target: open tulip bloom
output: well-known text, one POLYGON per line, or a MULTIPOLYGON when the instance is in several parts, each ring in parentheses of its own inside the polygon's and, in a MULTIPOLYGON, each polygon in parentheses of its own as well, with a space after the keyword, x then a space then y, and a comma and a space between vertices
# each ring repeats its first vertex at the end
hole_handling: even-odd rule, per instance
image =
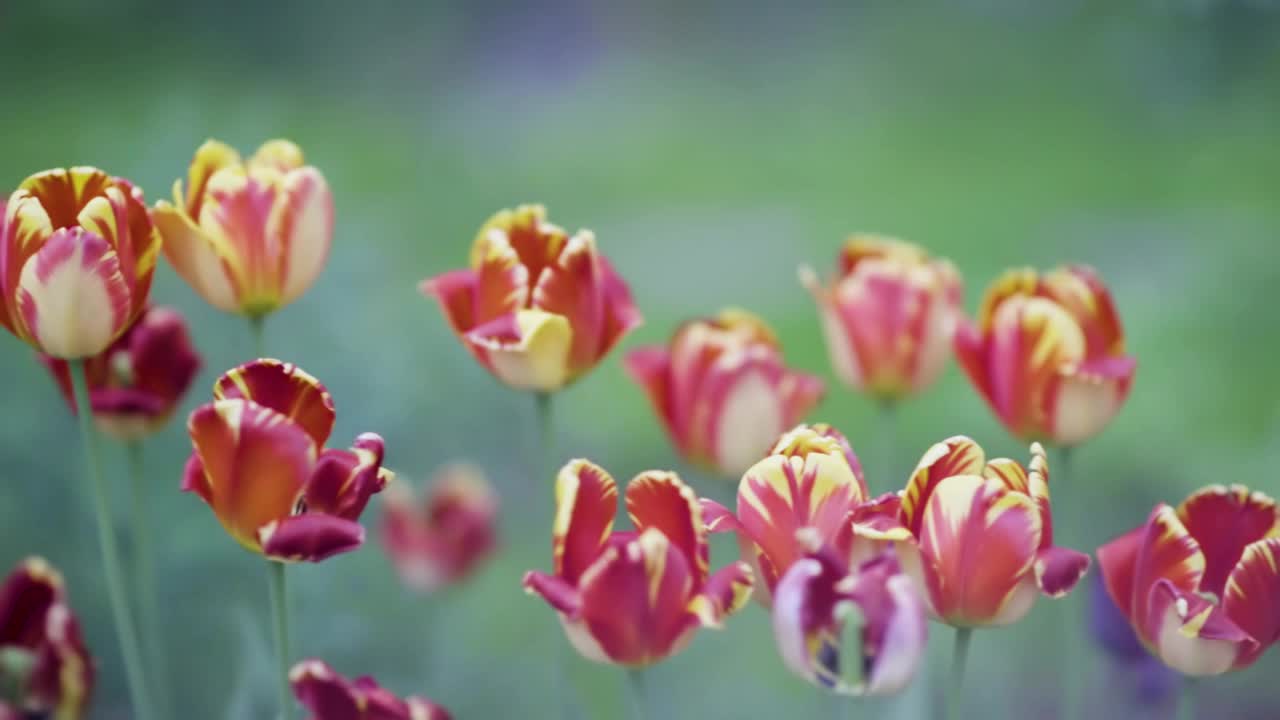
POLYGON ((383 441, 376 433, 361 434, 350 449, 325 449, 336 416, 329 392, 318 381, 294 365, 264 358, 236 368, 219 377, 214 389, 215 401, 193 410, 187 423, 194 450, 185 468, 183 489, 198 494, 211 508, 226 531, 245 548, 277 561, 318 561, 360 547, 366 534, 358 519, 372 494, 380 492, 392 476, 382 467, 383 441))
POLYGON ((783 431, 802 419, 822 397, 823 385, 819 378, 785 368, 776 336, 760 318, 744 311, 728 308, 715 317, 686 322, 677 330, 668 346, 641 347, 626 354, 626 370, 644 390, 674 444, 687 459, 722 476, 740 476, 783 431))
POLYGON ((1189 676, 1208 676, 1248 667, 1280 639, 1280 512, 1272 498, 1239 485, 1213 485, 1196 492, 1175 509, 1163 504, 1156 507, 1145 524, 1098 549, 1098 558, 1109 595, 1128 618, 1142 644, 1169 667, 1189 676))
POLYGON ((302 151, 288 140, 273 140, 263 144, 246 162, 228 145, 210 139, 198 148, 189 168, 185 192, 181 180, 174 181, 174 203, 159 201, 153 211, 156 226, 164 238, 164 253, 177 272, 200 296, 217 309, 259 318, 297 299, 310 287, 322 270, 331 246, 334 228, 334 207, 328 184, 319 170, 304 163, 302 151))
POLYGON ((817 304, 833 369, 842 383, 890 403, 921 391, 934 382, 944 368, 962 292, 960 277, 950 262, 930 257, 921 247, 899 240, 861 233, 849 238, 839 256, 837 276, 826 286, 808 266, 800 269, 801 282, 808 288, 817 304))
POLYGON ((312 659, 297 663, 290 672, 289 677, 296 699, 311 712, 311 720, 450 720, 451 716, 445 709, 421 697, 410 697, 401 699, 382 687, 370 676, 350 680, 336 673, 323 661, 312 659))
POLYGON ((28 558, 8 576, 0 587, 0 719, 47 718, 51 720, 78 720, 84 715, 94 682, 95 666, 86 649, 76 617, 68 607, 60 574, 40 558, 28 558))
POLYGON ((1070 265, 1041 275, 1030 269, 1010 270, 990 287, 980 307, 975 326, 964 320, 957 330, 954 342, 957 360, 998 418, 1016 437, 1064 446, 1075 446, 1101 432, 1121 408, 1129 392, 1137 361, 1126 353, 1121 323, 1109 291, 1092 268, 1070 265))
POLYGON ((0 206, 0 323, 13 334, 51 357, 75 360, 101 353, 128 328, 145 308, 162 239, 153 226, 141 192, 127 181, 87 166, 45 171, 28 177, 0 206))
POLYGON ((556 511, 553 532, 553 574, 531 571, 523 578, 526 591, 539 595, 558 613, 571 644, 585 659, 641 668, 682 651, 699 627, 720 627, 724 618, 740 609, 750 596, 754 575, 745 563, 737 562, 711 574, 709 570, 709 547, 696 495, 672 472, 647 471, 635 477, 626 488, 626 507, 635 531, 613 531, 618 492, 614 480, 601 468, 585 460, 573 460, 561 469, 556 480, 556 511))
POLYGON ((472 245, 469 268, 453 271, 424 281, 419 288, 426 295, 437 299, 450 326, 477 360, 500 380, 513 388, 543 392, 554 391, 576 380, 600 362, 624 335, 639 325, 642 318, 633 304, 628 287, 597 248, 594 235, 585 229, 571 235, 547 221, 544 207, 525 204, 513 210, 499 211, 482 226, 472 245))

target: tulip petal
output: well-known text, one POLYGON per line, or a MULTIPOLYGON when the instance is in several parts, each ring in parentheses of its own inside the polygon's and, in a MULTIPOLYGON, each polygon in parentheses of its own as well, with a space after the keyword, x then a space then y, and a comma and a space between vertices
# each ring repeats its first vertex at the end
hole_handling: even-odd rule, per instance
POLYGON ((356 550, 365 540, 365 530, 358 522, 331 515, 309 512, 271 521, 258 530, 256 538, 267 558, 283 562, 319 562, 335 555, 356 550))
POLYGON ((474 326, 482 326, 495 320, 508 316, 528 306, 530 297, 531 271, 522 264, 519 254, 510 244, 504 235, 498 234, 488 244, 488 249, 475 270, 474 326))
POLYGON ((266 313, 279 306, 281 281, 280 270, 284 250, 279 236, 271 232, 273 217, 282 196, 282 176, 278 171, 262 168, 248 173, 241 167, 229 167, 216 171, 208 182, 205 200, 195 221, 215 242, 221 249, 228 276, 237 294, 241 311, 251 315, 266 313))
POLYGON ((20 274, 16 309, 24 335, 45 353, 57 358, 76 359, 95 355, 106 349, 126 328, 131 319, 131 300, 127 284, 121 273, 118 256, 103 238, 78 227, 56 230, 39 251, 27 261, 20 274))
POLYGON ((1133 595, 1129 606, 1134 612, 1134 624, 1140 635, 1150 644, 1156 643, 1166 618, 1152 613, 1149 598, 1154 596, 1153 588, 1159 581, 1188 594, 1197 593, 1205 568, 1205 558, 1197 542, 1189 533, 1173 509, 1167 505, 1160 505, 1152 513, 1144 529, 1142 541, 1134 560, 1133 595))
POLYGON ((302 705, 315 715, 316 720, 327 720, 331 718, 342 720, 360 720, 363 714, 355 690, 348 680, 338 675, 326 664, 318 660, 306 660, 295 665, 288 674, 295 696, 302 705))
POLYGON ((274 169, 281 172, 285 172, 301 168, 305 162, 302 150, 293 142, 282 139, 273 139, 263 143, 248 160, 247 164, 250 168, 263 167, 274 169))
POLYGON ((522 584, 527 593, 538 595, 558 612, 568 616, 576 618, 580 613, 582 601, 578 589, 573 585, 558 576, 550 575, 536 571, 530 571, 525 574, 522 584))
POLYGON ((548 391, 559 389, 570 379, 567 362, 573 331, 565 317, 538 310, 520 310, 514 314, 501 317, 476 328, 466 335, 466 340, 486 359, 486 363, 500 380, 517 389, 548 391))
POLYGON ((642 324, 643 319, 633 300, 628 285, 614 269, 611 262, 601 255, 599 259, 604 300, 604 327, 597 353, 597 359, 604 358, 622 338, 642 324))
POLYGON ((281 275, 282 279, 281 304, 288 304, 304 293, 314 282, 321 272, 329 255, 334 229, 334 210, 331 192, 323 175, 313 167, 302 167, 287 174, 284 179, 280 203, 272 217, 273 223, 269 231, 278 235, 283 246, 281 275))
POLYGON ((1230 619, 1257 642, 1257 647, 1244 650, 1236 660, 1235 667, 1242 668, 1252 664, 1263 651, 1280 640, 1280 583, 1280 537, 1256 541, 1246 547, 1239 562, 1228 578, 1223 597, 1223 608, 1230 619))
POLYGON ((1076 366, 1066 366, 1047 384, 1044 403, 1050 420, 1049 430, 1056 442, 1065 446, 1076 445, 1094 436, 1102 430, 1117 413, 1127 397, 1136 367, 1136 360, 1128 355, 1085 361, 1076 366))
POLYGON ((83 208, 94 198, 102 195, 113 183, 112 178, 102 171, 91 167, 74 167, 47 170, 28 177, 19 187, 38 199, 48 216, 54 228, 71 228, 77 224, 77 217, 83 208))
POLYGON ((694 427, 693 431, 706 439, 706 447, 713 455, 713 465, 730 475, 736 475, 751 466, 786 427, 782 398, 779 392, 782 371, 774 351, 758 346, 744 350, 740 355, 723 355, 707 373, 693 417, 706 419, 704 428, 694 427), (740 362, 729 368, 727 361, 733 361, 736 356, 740 362))
POLYGON ((1040 512, 1042 527, 1042 536, 1041 549, 1047 549, 1053 545, 1053 525, 1048 481, 1049 471, 1047 455, 1042 445, 1038 442, 1031 445, 1031 460, 1028 468, 1024 468, 1020 463, 1006 458, 993 459, 987 463, 982 473, 985 478, 997 480, 1011 490, 1028 496, 1035 501, 1040 512))
POLYGON ((590 368, 598 359, 606 320, 604 290, 602 282, 603 271, 596 248, 594 235, 589 231, 581 231, 570 238, 558 257, 543 270, 532 292, 532 303, 535 307, 566 318, 574 332, 568 360, 572 368, 590 368))
POLYGON ((737 519, 729 509, 714 501, 706 498, 701 498, 699 502, 701 515, 706 531, 710 533, 736 532, 743 529, 737 519))
POLYGON ((1040 550, 1036 556, 1034 568, 1037 586, 1044 595, 1053 598, 1065 597, 1075 586, 1088 570, 1090 563, 1090 557, 1083 553, 1061 547, 1049 547, 1040 550))
POLYGON ((706 578, 709 562, 709 546, 707 542, 698 498, 692 489, 685 485, 674 472, 647 471, 635 477, 626 487, 625 504, 629 517, 637 531, 642 533, 651 528, 659 530, 675 548, 684 554, 687 564, 697 583, 706 578))
POLYGON ((571 584, 576 584, 582 573, 596 560, 611 532, 617 509, 617 487, 612 477, 600 467, 586 460, 572 460, 559 471, 555 486, 556 512, 553 531, 553 553, 555 574, 571 584))
POLYGON ((1085 332, 1088 357, 1113 356, 1123 355, 1125 350, 1121 322, 1109 290, 1093 268, 1081 264, 1052 270, 1044 275, 1039 292, 1059 303, 1075 317, 1085 332))
POLYGON ((326 449, 321 454, 304 492, 303 501, 307 511, 334 515, 352 521, 358 520, 371 496, 383 490, 390 478, 390 472, 381 468, 384 452, 382 437, 372 433, 365 433, 357 438, 351 450, 326 449))
POLYGON ((563 229, 546 220, 546 210, 544 206, 535 204, 525 204, 513 209, 501 210, 488 219, 478 232, 471 248, 470 265, 476 269, 492 251, 494 246, 508 246, 515 251, 519 263, 528 269, 527 282, 530 286, 536 284, 545 267, 559 256, 568 240, 568 236, 563 229))
POLYGON ((836 309, 831 291, 824 287, 813 269, 803 265, 799 270, 800 282, 812 295, 817 306, 826 346, 829 354, 832 367, 838 379, 847 386, 860 390, 865 388, 865 374, 861 367, 860 362, 848 329, 842 316, 836 309))
POLYGON ((1205 557, 1205 570, 1198 589, 1222 598, 1230 574, 1234 571, 1246 547, 1257 541, 1280 535, 1280 510, 1273 499, 1260 492, 1253 492, 1239 484, 1230 486, 1212 485, 1200 490, 1186 499, 1177 507, 1177 514, 1189 534, 1194 537, 1205 557))
POLYGON ((784 371, 780 379, 778 391, 782 401, 783 426, 792 426, 802 421, 821 400, 825 393, 825 384, 819 377, 807 373, 784 371))
POLYGON ((838 594, 835 588, 844 575, 838 567, 815 557, 804 557, 794 562, 777 583, 772 613, 772 623, 779 652, 786 666, 799 676, 814 684, 841 692, 852 692, 842 680, 839 636, 844 617, 836 618, 836 605, 852 603, 838 594))
MULTIPOLYGON (((424 296, 433 297, 437 300, 448 323, 455 333, 461 335, 471 330, 477 324, 476 317, 475 297, 477 289, 475 272, 471 268, 447 272, 421 282, 418 289, 424 296)), ((468 345, 469 350, 475 351, 468 345)))
POLYGON ((704 627, 721 628, 723 619, 741 610, 750 599, 754 584, 754 574, 750 566, 745 562, 737 561, 715 572, 707 581, 701 593, 693 598, 690 604, 690 610, 699 620, 704 627))
POLYGON ((1147 614, 1153 624, 1153 642, 1163 662, 1179 672, 1195 677, 1217 675, 1231 669, 1238 656, 1257 652, 1257 642, 1232 622, 1221 608, 1195 593, 1184 590, 1167 579, 1160 579, 1150 589, 1147 614))
POLYGON ((29 558, 0 585, 0 646, 13 645, 31 649, 43 641, 46 625, 45 618, 52 607, 62 600, 63 584, 61 576, 41 558, 29 558))
POLYGON ((319 448, 323 448, 328 439, 335 421, 335 410, 332 398, 325 387, 315 378, 294 364, 272 359, 260 359, 234 368, 220 377, 214 386, 214 397, 218 400, 243 399, 276 411, 303 428, 319 448))
POLYGON ((1018 436, 1033 435, 1050 426, 1057 403, 1051 404, 1049 388, 1064 367, 1079 366, 1085 359, 1085 339, 1079 324, 1065 309, 1047 298, 1016 296, 1006 300, 997 308, 989 340, 989 357, 993 404, 1004 423, 1018 436))
MULTIPOLYGON (((871 585, 871 595, 859 597, 862 612, 867 619, 863 632, 864 666, 869 666, 865 672, 864 693, 872 695, 895 694, 907 686, 921 664, 927 647, 928 627, 925 609, 909 578, 900 574, 892 574, 871 585)), ((860 585, 869 585, 865 580, 860 585)))
POLYGON ((1096 552, 1105 587, 1110 598, 1123 615, 1132 622, 1136 617, 1134 602, 1134 585, 1137 559, 1147 532, 1147 526, 1143 525, 1099 547, 1096 552))
POLYGON ((47 213, 35 197, 24 191, 16 191, 8 201, 0 197, 0 321, 6 329, 16 333, 21 321, 16 317, 17 310, 10 298, 16 297, 21 272, 27 261, 37 253, 46 240, 53 232, 53 227, 47 213))
POLYGON ((671 361, 670 354, 664 346, 648 346, 630 350, 624 358, 623 365, 629 376, 644 392, 672 442, 683 452, 687 452, 684 436, 677 428, 672 408, 671 361))
POLYGON ((181 193, 181 181, 175 182, 174 193, 175 203, 191 218, 199 217, 201 208, 209 181, 216 172, 226 167, 235 167, 241 165, 241 157, 236 150, 221 142, 209 138, 197 149, 189 166, 187 189, 185 196, 181 193))
POLYGON ((919 538, 925 509, 937 485, 947 478, 958 475, 978 475, 984 472, 984 452, 976 442, 965 436, 954 436, 930 447, 919 462, 908 482, 901 501, 902 514, 906 527, 919 538))
POLYGON ((217 309, 227 312, 237 312, 240 308, 239 289, 232 284, 225 258, 230 251, 217 239, 210 236, 179 208, 160 200, 152 211, 153 222, 163 239, 162 251, 177 273, 207 302, 217 309))

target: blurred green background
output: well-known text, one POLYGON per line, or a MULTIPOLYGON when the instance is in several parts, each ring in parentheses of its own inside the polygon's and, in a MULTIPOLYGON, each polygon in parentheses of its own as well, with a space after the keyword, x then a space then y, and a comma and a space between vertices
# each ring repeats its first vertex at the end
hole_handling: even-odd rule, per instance
MULTIPOLYGON (((1057 2, 858 3, 846 8, 725 2, 608 9, 582 0, 533 4, 37 2, 0 2, 0 186, 52 165, 94 164, 137 181, 153 200, 168 196, 198 143, 211 135, 249 151, 266 137, 292 137, 326 174, 336 195, 338 230, 329 266, 309 294, 268 320, 269 352, 301 364, 330 387, 339 409, 336 443, 367 429, 382 433, 403 481, 419 482, 443 461, 465 457, 481 464, 503 491, 503 551, 472 582, 425 600, 402 590, 377 542, 378 504, 365 514, 371 540, 362 551, 291 571, 297 656, 321 656, 345 674, 372 673, 395 691, 423 693, 450 707, 458 718, 556 717, 563 695, 553 670, 562 639, 548 609, 519 590, 523 570, 550 567, 548 480, 533 476, 533 399, 501 387, 471 361, 415 283, 464 263, 474 230, 496 208, 543 201, 559 225, 591 228, 632 289, 647 323, 622 348, 665 339, 679 320, 737 303, 773 322, 792 364, 828 378, 832 389, 813 417, 839 426, 863 453, 873 491, 897 489, 928 444, 957 432, 972 435, 993 454, 1025 458, 953 365, 933 389, 902 408, 892 470, 877 453, 884 431, 870 402, 834 384, 811 302, 795 278, 798 263, 828 267, 848 231, 897 233, 953 260, 964 275, 970 312, 986 284, 1006 266, 1091 262, 1112 285, 1140 369, 1130 401, 1108 431, 1079 452, 1073 475, 1053 488, 1076 513, 1055 519, 1066 542, 1087 550, 1142 521, 1151 506, 1211 482, 1239 482, 1280 494, 1280 396, 1274 374, 1280 343, 1275 296, 1280 264, 1280 5, 1266 2, 1057 2)), ((244 321, 209 309, 163 265, 153 298, 186 311, 207 364, 178 418, 146 448, 163 551, 160 561, 165 639, 179 718, 267 719, 272 695, 264 572, 177 483, 189 446, 181 422, 218 373, 251 355, 244 321)), ((28 348, 11 339, 0 344, 8 419, 0 430, 0 566, 39 552, 61 568, 102 670, 93 718, 129 717, 72 417, 28 348)), ((976 636, 968 696, 974 717, 1051 717, 1063 673, 1083 673, 1091 718, 1133 718, 1131 687, 1087 640, 1063 644, 1063 624, 1085 631, 1079 602, 1041 602, 1021 625, 976 636)), ((701 632, 687 651, 650 672, 658 718, 832 717, 831 705, 780 666, 763 611, 752 605, 721 632, 701 632)), ((592 457, 622 480, 650 466, 681 468, 640 391, 624 377, 617 353, 555 401, 559 457, 592 457)), ((1248 671, 1203 683, 1204 717, 1276 717, 1277 651, 1248 671)), ((934 625, 931 663, 911 695, 852 706, 850 717, 923 717, 929 689, 940 687, 952 633, 934 625)), ((586 717, 622 717, 620 671, 572 658, 569 681, 586 717)), ((126 510, 124 453, 112 449, 110 470, 126 510)), ((702 492, 725 496, 727 488, 689 472, 702 492)), ((718 542, 717 566, 734 553, 718 542)))

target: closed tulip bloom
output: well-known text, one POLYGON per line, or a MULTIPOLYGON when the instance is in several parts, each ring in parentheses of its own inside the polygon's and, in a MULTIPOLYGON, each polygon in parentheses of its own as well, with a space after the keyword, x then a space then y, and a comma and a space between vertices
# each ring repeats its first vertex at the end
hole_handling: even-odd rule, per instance
POLYGON ((639 325, 642 318, 633 304, 628 287, 597 248, 592 232, 582 229, 572 236, 546 220, 546 211, 541 205, 524 205, 512 210, 499 211, 482 226, 472 245, 469 269, 452 271, 423 282, 419 288, 426 295, 437 299, 449 324, 475 358, 501 381, 519 390, 554 391, 574 381, 598 364, 624 335, 639 325))
MULTIPOLYGON (((200 367, 201 359, 192 346, 186 322, 175 309, 151 307, 147 309, 127 331, 103 352, 85 360, 85 369, 94 419, 104 432, 123 441, 138 440, 159 430, 168 420, 186 392, 200 367)), ((51 371, 69 405, 76 410, 69 364, 63 360, 42 355, 41 360, 51 371)))
POLYGON ((643 347, 627 353, 625 364, 630 375, 644 390, 677 449, 689 460, 720 475, 739 476, 787 428, 800 421, 822 397, 823 385, 819 378, 785 368, 777 338, 760 318, 741 310, 727 309, 716 317, 687 322, 676 331, 669 346, 643 347))
POLYGON ((146 305, 161 241, 150 219, 141 191, 122 179, 88 166, 44 171, 26 179, 7 201, 0 201, 0 325, 48 356, 72 360, 100 354, 132 324, 146 305))
POLYGON ((85 715, 95 676, 94 664, 86 649, 77 619, 68 606, 61 575, 40 558, 27 558, 8 576, 0 587, 0 689, 0 718, 48 718, 52 720, 77 720, 85 715))
POLYGON ((862 234, 851 236, 840 253, 836 277, 825 286, 812 269, 802 266, 799 278, 817 302, 832 366, 838 378, 848 386, 888 403, 919 393, 933 383, 946 365, 953 328, 962 298, 962 285, 958 274, 950 262, 932 257, 919 246, 891 238, 862 234))
POLYGON ((1280 636, 1280 512, 1272 498, 1239 485, 1228 487, 1214 484, 1194 494, 1175 509, 1163 504, 1156 507, 1145 524, 1098 549, 1098 558, 1109 595, 1129 620, 1144 647, 1174 670, 1190 676, 1214 675, 1251 666, 1280 636))
POLYGON ((791 565, 776 588, 773 623, 776 640, 785 664, 796 674, 814 684, 840 694, 859 695, 880 695, 898 693, 910 682, 922 660, 927 641, 927 619, 924 607, 909 578, 902 573, 891 550, 851 568, 847 559, 828 546, 818 547, 816 534, 806 532, 800 538, 813 544, 813 550, 791 565), (853 628, 852 648, 844 648, 845 632, 853 628))
POLYGON ((350 449, 325 449, 336 416, 330 394, 317 380, 294 365, 263 358, 225 373, 214 386, 214 401, 193 411, 187 423, 194 450, 186 465, 182 490, 196 493, 207 503, 227 532, 246 549, 276 561, 318 561, 360 547, 366 535, 358 520, 372 494, 382 491, 392 474, 382 468, 383 440, 373 432, 359 435, 350 449))
POLYGON ((982 449, 968 437, 958 436, 932 446, 921 460, 903 493, 898 527, 879 532, 878 537, 894 542, 904 571, 913 578, 933 617, 958 628, 1016 623, 1029 612, 1039 594, 1058 599, 1070 592, 1089 567, 1088 555, 1053 545, 1053 529, 1048 482, 1050 469, 1042 446, 1033 443, 1029 467, 1003 457, 986 462, 982 449))
POLYGON ((305 163, 301 149, 291 142, 279 139, 266 142, 245 162, 233 148, 211 139, 198 148, 189 168, 185 191, 181 178, 174 183, 173 203, 159 201, 152 214, 164 240, 165 255, 181 277, 215 309, 259 318, 298 299, 314 282, 326 263, 334 232, 334 206, 329 186, 320 171, 305 163))
POLYGON ((746 471, 739 484, 736 515, 712 500, 701 499, 702 516, 709 532, 736 532, 744 560, 752 566, 759 581, 755 597, 768 608, 778 581, 794 562, 812 551, 797 538, 803 533, 812 535, 818 545, 828 546, 848 563, 856 563, 873 555, 885 543, 865 537, 861 529, 895 526, 899 500, 895 493, 870 500, 860 464, 844 436, 827 424, 801 425, 781 436, 766 456, 746 471))
POLYGON ((425 491, 425 498, 420 498, 401 482, 389 487, 383 504, 384 510, 382 529, 383 544, 403 583, 416 591, 428 593, 461 581, 492 555, 496 546, 498 497, 481 470, 468 464, 451 464, 439 470, 425 491))
POLYGON ((976 388, 1010 432, 1021 439, 1046 441, 1061 446, 1074 446, 1100 433, 1120 409, 1129 393, 1137 361, 1126 353, 1121 322, 1110 294, 1094 270, 1083 266, 1066 266, 1041 275, 1030 269, 1010 270, 990 287, 980 307, 976 324, 963 321, 953 341, 958 361, 976 388))
POLYGON ((585 460, 573 460, 558 472, 555 495, 557 507, 553 533, 553 574, 530 571, 523 580, 526 591, 539 595, 557 611, 572 646, 588 660, 637 667, 655 663, 682 650, 699 627, 720 627, 724 618, 740 609, 748 600, 753 583, 751 569, 740 561, 711 574, 709 570, 709 548, 696 495, 672 472, 649 471, 636 476, 626 488, 626 507, 635 531, 613 531, 618 492, 614 480, 601 468, 585 460))
POLYGON ((451 716, 445 709, 420 696, 401 699, 382 687, 370 676, 350 680, 338 674, 321 660, 311 659, 298 663, 291 669, 289 677, 296 698, 311 714, 311 720, 450 720, 451 716))

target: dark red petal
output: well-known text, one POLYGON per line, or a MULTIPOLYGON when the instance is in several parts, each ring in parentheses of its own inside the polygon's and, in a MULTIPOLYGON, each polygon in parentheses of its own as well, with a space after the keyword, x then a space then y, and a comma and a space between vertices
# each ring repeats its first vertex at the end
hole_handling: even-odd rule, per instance
POLYGON ((601 468, 586 460, 573 460, 561 469, 557 477, 555 494, 557 509, 553 530, 553 551, 555 573, 571 584, 577 584, 579 577, 597 559, 610 533, 617 510, 617 489, 614 480, 601 468))
POLYGON ((322 449, 331 433, 335 418, 334 404, 327 390, 319 381, 295 365, 272 359, 259 359, 228 371, 215 383, 214 396, 218 399, 231 399, 242 398, 277 411, 300 425, 313 439, 318 449, 322 449))
POLYGON ((522 584, 526 592, 540 596, 557 611, 575 618, 581 609, 581 598, 577 588, 567 583, 561 578, 536 571, 530 571, 525 574, 522 584))
POLYGON ((1186 499, 1177 509, 1179 518, 1205 554, 1205 569, 1199 590, 1223 597, 1228 577, 1235 568, 1247 546, 1280 532, 1280 513, 1274 500, 1260 492, 1253 492, 1241 485, 1226 486, 1214 485, 1202 489, 1186 499))
POLYGON ((674 472, 648 471, 637 476, 627 485, 625 502, 629 516, 638 532, 653 528, 660 530, 675 547, 683 553, 697 583, 702 583, 708 571, 709 551, 697 496, 674 472))
POLYGON ((356 550, 364 541, 365 531, 359 523, 334 516, 317 513, 305 513, 268 524, 259 530, 258 537, 263 549, 263 554, 272 559, 288 562, 319 562, 335 555, 356 550))

